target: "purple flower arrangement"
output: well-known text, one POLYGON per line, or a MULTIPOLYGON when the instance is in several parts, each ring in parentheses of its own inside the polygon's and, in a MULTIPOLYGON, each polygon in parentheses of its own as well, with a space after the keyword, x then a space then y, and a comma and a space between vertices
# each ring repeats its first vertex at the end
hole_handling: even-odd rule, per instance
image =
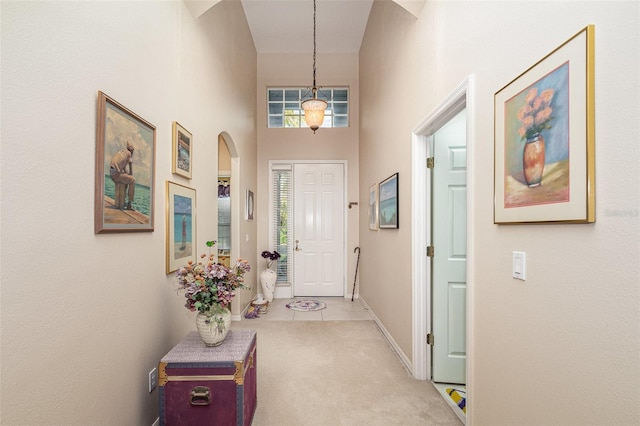
POLYGON ((267 268, 269 268, 270 269, 274 261, 277 261, 281 256, 278 252, 274 250, 273 252, 268 251, 264 251, 261 253, 261 257, 265 258, 267 264, 267 268))
MULTIPOLYGON (((180 267, 176 272, 179 292, 183 291, 186 298, 185 307, 191 311, 207 312, 218 306, 224 308, 228 307, 235 294, 235 289, 244 288, 244 274, 250 270, 250 266, 246 260, 238 259, 235 265, 230 268, 215 262, 214 255, 209 255, 207 261, 201 261, 195 264, 190 260, 186 266, 180 267)), ((203 254, 200 259, 204 259, 208 256, 203 254)))

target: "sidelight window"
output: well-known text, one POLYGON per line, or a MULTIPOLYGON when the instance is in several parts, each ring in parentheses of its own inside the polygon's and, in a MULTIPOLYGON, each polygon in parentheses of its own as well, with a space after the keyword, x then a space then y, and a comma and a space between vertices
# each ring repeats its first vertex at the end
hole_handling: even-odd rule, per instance
POLYGON ((277 282, 288 283, 292 282, 291 271, 291 263, 292 257, 290 241, 293 235, 292 198, 292 168, 291 164, 273 164, 271 174, 272 196, 271 205, 272 221, 270 233, 272 248, 282 255, 276 262, 277 282))

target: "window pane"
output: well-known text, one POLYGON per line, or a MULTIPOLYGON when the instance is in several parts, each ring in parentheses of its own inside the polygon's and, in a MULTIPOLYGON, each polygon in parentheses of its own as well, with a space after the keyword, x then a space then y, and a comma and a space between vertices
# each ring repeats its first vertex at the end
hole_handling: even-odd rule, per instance
POLYGON ((286 115, 284 118, 284 123, 285 123, 284 127, 289 128, 296 128, 300 127, 300 116, 296 115, 286 115))
POLYGON ((283 116, 272 116, 270 117, 269 118, 269 127, 278 128, 284 127, 283 126, 284 119, 283 116))
POLYGON ((347 101, 348 99, 348 90, 344 89, 337 89, 333 91, 333 100, 336 101, 347 101))
POLYGON ((268 92, 268 100, 271 101, 282 101, 283 99, 283 91, 278 89, 270 89, 268 92))
POLYGON ((272 238, 273 238, 271 246, 275 250, 279 252, 281 256, 276 263, 277 278, 277 282, 291 282, 291 255, 290 236, 292 231, 289 219, 291 212, 291 207, 289 202, 291 195, 291 169, 272 169, 272 186, 270 192, 270 196, 273 203, 273 209, 270 215, 272 238))
POLYGON ((297 90, 286 90, 285 93, 285 100, 288 101, 298 101, 299 99, 299 90, 295 89, 297 90))
POLYGON ((334 119, 334 127, 348 127, 348 117, 344 116, 335 116, 334 119))
POLYGON ((281 103, 269 103, 269 114, 274 114, 281 115, 283 111, 283 104, 281 103))
POLYGON ((317 91, 317 97, 320 99, 327 101, 331 100, 331 90, 323 89, 325 90, 321 89, 317 91))
POLYGON ((300 104, 296 102, 297 103, 292 103, 288 102, 286 103, 285 104, 285 109, 289 111, 289 110, 298 111, 300 110, 300 104))
POLYGON ((347 114, 348 112, 348 105, 345 103, 334 103, 333 106, 333 110, 334 114, 347 114))
POLYGON ((308 89, 305 88, 300 90, 300 100, 302 101, 312 98, 312 91, 308 89))

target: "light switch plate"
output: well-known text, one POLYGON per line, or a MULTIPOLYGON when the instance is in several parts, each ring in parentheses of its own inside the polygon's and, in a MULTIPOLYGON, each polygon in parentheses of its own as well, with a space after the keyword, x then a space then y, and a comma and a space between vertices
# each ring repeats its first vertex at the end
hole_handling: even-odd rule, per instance
POLYGON ((513 278, 519 279, 524 281, 526 278, 526 252, 513 251, 512 270, 512 274, 513 278))
POLYGON ((150 394, 153 390, 158 384, 158 372, 157 368, 153 368, 149 373, 149 380, 148 384, 149 392, 150 394))

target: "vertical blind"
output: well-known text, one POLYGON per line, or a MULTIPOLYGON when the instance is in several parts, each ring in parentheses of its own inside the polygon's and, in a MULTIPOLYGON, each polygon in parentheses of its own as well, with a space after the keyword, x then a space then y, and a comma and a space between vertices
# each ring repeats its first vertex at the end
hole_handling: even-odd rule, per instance
POLYGON ((291 283, 292 257, 290 240, 293 238, 293 231, 292 227, 293 223, 292 206, 292 168, 291 164, 272 164, 272 186, 271 191, 272 195, 272 229, 271 227, 273 249, 282 255, 277 262, 277 282, 291 283))

